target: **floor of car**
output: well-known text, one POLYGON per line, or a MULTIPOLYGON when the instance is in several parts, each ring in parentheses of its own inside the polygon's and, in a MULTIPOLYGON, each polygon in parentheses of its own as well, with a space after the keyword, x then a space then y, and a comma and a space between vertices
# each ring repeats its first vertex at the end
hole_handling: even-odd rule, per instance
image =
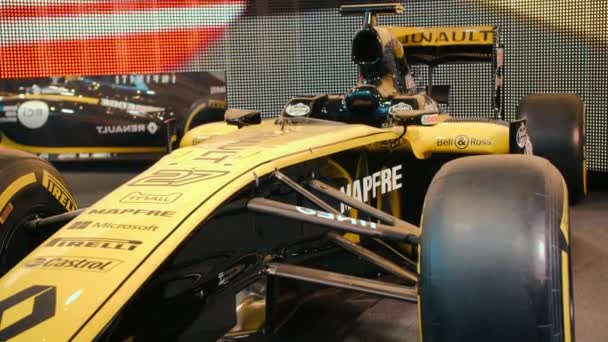
MULTIPOLYGON (((332 289, 328 289, 310 298, 288 327, 288 340, 293 341, 297 335, 303 340, 350 341, 416 341, 418 337, 417 305, 332 289)), ((608 272, 608 192, 599 192, 590 194, 582 203, 572 207, 571 218, 576 325, 576 341, 581 342, 591 342, 608 340, 608 272)), ((136 163, 86 163, 57 165, 65 177, 81 207, 90 205, 121 184, 134 177, 150 164, 136 163)), ((285 339, 281 337, 252 336, 249 341, 280 341, 285 339)))

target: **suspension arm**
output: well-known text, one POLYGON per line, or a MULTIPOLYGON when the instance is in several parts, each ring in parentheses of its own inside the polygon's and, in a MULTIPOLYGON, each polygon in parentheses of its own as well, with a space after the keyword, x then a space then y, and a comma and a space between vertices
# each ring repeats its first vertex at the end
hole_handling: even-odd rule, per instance
POLYGON ((247 207, 252 211, 296 220, 321 226, 341 232, 348 232, 373 237, 384 238, 405 243, 418 244, 418 228, 412 225, 411 227, 407 225, 390 226, 379 223, 372 222, 303 207, 296 206, 262 198, 254 198, 248 202, 247 207))
MULTIPOLYGON (((380 210, 347 195, 332 187, 318 180, 313 180, 309 183, 312 188, 349 206, 364 212, 388 225, 395 225, 397 220, 392 216, 380 210)), ((401 224, 406 223, 401 220, 401 224)))
POLYGON ((346 250, 367 260, 373 264, 398 277, 407 281, 417 283, 418 281, 418 275, 405 269, 394 263, 360 245, 349 240, 337 233, 330 231, 327 235, 328 239, 346 250))
POLYGON ((271 276, 281 277, 299 280, 324 285, 356 291, 409 302, 416 303, 418 292, 415 287, 408 287, 390 283, 337 273, 295 265, 271 262, 266 265, 265 273, 271 276))
POLYGON ((37 218, 24 223, 24 228, 34 230, 39 230, 56 229, 65 224, 84 212, 88 208, 83 208, 71 211, 65 213, 44 218, 37 218))

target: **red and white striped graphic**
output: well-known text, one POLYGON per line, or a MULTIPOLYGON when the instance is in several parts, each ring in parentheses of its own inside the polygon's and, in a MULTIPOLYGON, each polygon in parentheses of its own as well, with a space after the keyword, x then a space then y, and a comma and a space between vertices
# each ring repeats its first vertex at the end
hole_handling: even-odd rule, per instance
POLYGON ((62 75, 88 75, 138 73, 152 73, 172 70, 185 63, 208 47, 226 31, 230 23, 238 18, 245 11, 246 1, 214 0, 0 0, 0 78, 35 77, 62 75))

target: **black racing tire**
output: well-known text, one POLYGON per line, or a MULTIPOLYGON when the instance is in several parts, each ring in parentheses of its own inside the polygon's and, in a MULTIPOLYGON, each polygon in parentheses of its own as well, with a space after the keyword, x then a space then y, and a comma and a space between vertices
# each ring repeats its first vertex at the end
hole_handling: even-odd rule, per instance
POLYGON ((486 156, 461 157, 444 165, 434 178, 426 197, 423 211, 419 266, 419 305, 421 321, 421 332, 424 342, 451 341, 574 341, 574 330, 568 213, 569 209, 565 182, 557 169, 545 159, 529 155, 486 156))
POLYGON ((576 94, 535 94, 525 97, 520 103, 517 110, 517 119, 527 119, 527 130, 532 143, 533 154, 546 158, 554 164, 563 175, 568 186, 570 203, 577 203, 585 197, 587 190, 587 171, 585 153, 585 113, 583 101, 576 94))
POLYGON ((4 274, 53 233, 53 231, 33 231, 23 226, 25 222, 34 218, 46 217, 63 213, 77 208, 76 203, 65 181, 55 168, 48 163, 33 155, 23 152, 4 148, 0 148, 0 276, 4 274))
POLYGON ((210 106, 210 103, 215 100, 207 98, 203 98, 195 101, 186 112, 180 125, 178 133, 180 137, 196 126, 212 122, 224 121, 225 108, 214 108, 210 106))

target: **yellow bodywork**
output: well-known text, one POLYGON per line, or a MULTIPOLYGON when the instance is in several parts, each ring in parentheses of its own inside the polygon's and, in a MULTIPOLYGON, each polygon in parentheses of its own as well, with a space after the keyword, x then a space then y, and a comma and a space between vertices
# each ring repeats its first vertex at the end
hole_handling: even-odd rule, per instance
POLYGON ((231 125, 223 121, 221 122, 217 122, 205 124, 196 127, 192 129, 187 131, 182 138, 180 142, 180 148, 190 146, 196 145, 202 143, 210 138, 214 136, 218 136, 233 132, 238 130, 238 127, 234 125, 231 125))
MULTIPOLYGON (((478 154, 494 154, 509 153, 509 127, 506 122, 500 123, 489 121, 448 121, 449 115, 440 115, 439 123, 431 126, 408 126, 406 133, 398 146, 400 148, 412 151, 418 159, 426 159, 435 153, 478 154), (457 144, 458 141, 464 141, 464 144, 457 144)), ((180 148, 203 143, 213 137, 223 135, 237 131, 238 127, 222 122, 216 122, 198 126, 185 134, 180 143, 180 148)), ((368 146, 371 151, 378 148, 385 150, 386 146, 368 146)), ((400 134, 404 128, 396 127, 391 130, 400 134)), ((268 122, 274 122, 276 119, 264 119, 268 122)))
POLYGON ((444 117, 441 123, 431 126, 409 126, 405 135, 407 143, 405 147, 411 150, 418 159, 425 159, 429 157, 434 153, 486 154, 509 153, 509 126, 506 124, 500 124, 492 122, 473 122, 467 121, 457 122, 446 122, 444 117))
MULTIPOLYGON (((25 341, 89 341, 95 338, 160 265, 214 210, 235 193, 261 176, 280 168, 350 149, 386 150, 391 149, 412 149, 416 155, 425 157, 435 152, 488 153, 508 153, 508 126, 498 124, 469 122, 445 122, 425 127, 409 127, 404 139, 395 146, 394 142, 403 133, 403 126, 381 129, 368 126, 325 123, 280 126, 274 124, 274 120, 265 120, 259 125, 237 129, 223 135, 210 137, 202 144, 181 148, 164 157, 151 168, 106 196, 61 229, 36 249, 0 280, 0 301, 6 301, 17 294, 36 285, 44 287, 47 298, 52 291, 57 292, 53 315, 16 336, 14 340, 25 341), (432 136, 448 139, 465 134, 474 139, 486 139, 490 145, 459 147, 439 146, 432 136), (93 262, 88 270, 67 267, 57 268, 40 266, 49 259, 93 262)), ((32 296, 11 307, 3 315, 1 330, 31 313, 34 300, 32 296)), ((221 126, 225 123, 216 123, 201 129, 221 126)))
MULTIPOLYGON (((231 195, 260 176, 289 165, 344 150, 388 141, 397 137, 396 131, 359 125, 313 125, 287 126, 284 130, 268 121, 259 126, 243 128, 233 133, 211 139, 204 144, 180 149, 162 159, 150 169, 102 199, 47 240, 0 280, 0 299, 4 300, 34 285, 54 286, 56 290, 56 306, 53 316, 16 336, 15 340, 28 341, 63 341, 73 338, 79 341, 90 341, 95 337, 150 275, 209 214, 231 195), (106 271, 86 271, 74 269, 58 269, 35 267, 36 261, 52 257, 67 259, 87 258, 111 262, 106 271), (117 224, 143 227, 136 230, 107 228, 117 224), (159 204, 151 202, 164 196, 168 199, 159 204)), ((24 316, 33 305, 32 298, 23 302, 23 309, 13 307, 13 319, 2 321, 3 328, 12 321, 24 316)))
POLYGON ((17 100, 32 100, 55 101, 65 101, 78 103, 95 105, 99 104, 100 100, 99 98, 88 97, 80 95, 68 95, 46 94, 18 94, 20 95, 0 96, 0 100, 4 101, 17 100))
POLYGON ((0 146, 24 151, 37 154, 59 154, 98 153, 162 153, 166 151, 166 147, 156 147, 152 146, 142 147, 123 147, 101 146, 88 146, 66 147, 39 146, 25 145, 14 141, 0 132, 0 146))

